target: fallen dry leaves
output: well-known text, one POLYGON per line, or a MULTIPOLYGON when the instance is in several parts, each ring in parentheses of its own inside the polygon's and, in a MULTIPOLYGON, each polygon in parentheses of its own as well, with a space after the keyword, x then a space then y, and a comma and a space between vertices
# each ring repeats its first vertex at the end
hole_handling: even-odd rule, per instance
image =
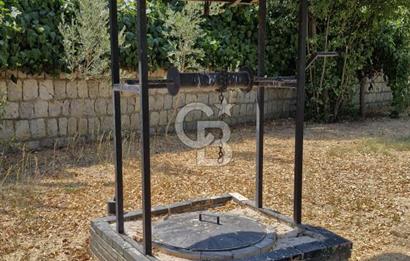
MULTIPOLYGON (((308 124, 306 132, 304 172, 304 222, 325 227, 353 241, 354 245, 353 260, 399 260, 406 260, 410 255, 410 120, 375 119, 363 122, 332 124, 328 125, 308 124)), ((88 232, 90 220, 105 215, 106 200, 113 196, 114 188, 112 152, 112 143, 108 141, 87 145, 74 143, 70 147, 59 150, 47 150, 35 153, 24 153, 2 156, 0 171, 0 184, 3 183, 0 193, 0 259, 9 260, 87 260, 91 258, 88 249, 88 232)), ((255 187, 255 134, 252 125, 233 129, 230 144, 233 148, 233 161, 225 167, 204 167, 195 165, 196 151, 186 148, 175 136, 166 137, 152 137, 152 199, 154 205, 167 204, 187 199, 230 192, 237 192, 253 199, 255 187)), ((287 121, 266 125, 265 156, 265 205, 288 215, 292 215, 294 135, 293 126, 287 121)), ((124 172, 126 208, 130 210, 141 206, 138 140, 134 137, 124 141, 124 172)))

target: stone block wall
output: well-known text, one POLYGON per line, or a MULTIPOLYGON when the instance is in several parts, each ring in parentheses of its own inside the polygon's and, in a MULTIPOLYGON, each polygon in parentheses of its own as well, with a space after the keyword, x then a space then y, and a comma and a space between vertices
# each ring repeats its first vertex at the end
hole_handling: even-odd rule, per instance
MULTIPOLYGON (((109 79, 73 79, 63 74, 57 77, 45 75, 29 75, 19 72, 0 72, 0 93, 4 94, 7 100, 4 115, 0 120, 0 145, 12 141, 25 144, 29 149, 35 149, 43 147, 64 146, 74 138, 79 138, 87 140, 94 140, 104 133, 111 132, 113 124, 113 109, 111 85, 109 79)), ((173 132, 176 112, 187 104, 195 102, 207 104, 213 109, 214 113, 211 117, 207 117, 203 112, 197 111, 188 114, 184 123, 186 129, 195 129, 197 121, 217 119, 218 112, 215 104, 219 104, 219 93, 212 91, 198 91, 186 90, 182 91, 175 97, 168 95, 166 90, 151 90, 150 95, 150 122, 153 132, 163 133, 169 121, 170 125, 169 130, 173 132)), ((229 103, 233 104, 231 117, 224 117, 224 121, 232 126, 237 124, 254 122, 256 118, 256 90, 246 93, 239 90, 230 90, 224 94, 229 103)), ((295 112, 295 90, 287 89, 266 89, 265 94, 265 119, 272 119, 292 117, 295 112)), ((389 109, 392 99, 392 92, 384 81, 382 75, 367 82, 365 98, 367 113, 377 113, 389 109)), ((139 96, 132 94, 123 94, 121 99, 122 125, 124 131, 138 131, 140 126, 140 107, 139 96)), ((359 105, 359 96, 356 95, 354 103, 359 105)), ((162 73, 153 76, 161 76, 162 73)))
MULTIPOLYGON (((379 114, 387 112, 390 112, 391 107, 393 98, 392 90, 387 84, 383 77, 383 74, 379 74, 372 79, 367 78, 365 84, 364 101, 365 99, 365 110, 366 114, 379 114)), ((353 102, 355 106, 360 107, 360 86, 356 86, 356 91, 353 102)))
MULTIPOLYGON (((113 121, 113 110, 111 86, 109 79, 72 79, 64 74, 57 77, 45 75, 28 75, 18 72, 1 72, 0 77, 0 92, 5 95, 7 100, 4 115, 0 121, 0 141, 5 142, 12 141, 25 144, 29 149, 37 149, 42 147, 63 146, 74 137, 80 137, 87 140, 94 140, 102 134, 112 131, 113 121)), ((214 91, 181 91, 178 96, 172 97, 164 90, 152 90, 150 94, 150 122, 153 132, 163 132, 167 123, 171 121, 170 128, 172 132, 175 119, 175 112, 188 103, 197 102, 208 104, 215 112, 213 116, 209 118, 203 113, 198 110, 187 115, 185 126, 189 129, 194 129, 198 120, 208 120, 217 118, 217 108, 213 105, 219 103, 218 93, 214 91)), ((256 91, 245 93, 239 90, 225 92, 228 102, 234 105, 232 109, 232 116, 224 119, 230 125, 250 122, 254 122, 256 117, 256 91)), ((269 119, 291 117, 295 110, 295 91, 288 89, 271 90, 266 90, 265 118, 269 119)), ((138 131, 140 124, 140 105, 138 95, 123 94, 121 100, 122 124, 124 131, 138 131)))
POLYGON ((382 75, 378 75, 378 76, 370 80, 368 78, 366 85, 365 99, 366 107, 366 112, 371 113, 379 113, 387 111, 391 106, 393 98, 392 90, 386 83, 382 75))

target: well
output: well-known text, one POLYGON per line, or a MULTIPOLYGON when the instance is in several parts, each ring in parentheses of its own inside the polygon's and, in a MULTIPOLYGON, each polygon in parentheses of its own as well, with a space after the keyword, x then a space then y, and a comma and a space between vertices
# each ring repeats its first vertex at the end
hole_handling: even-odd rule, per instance
MULTIPOLYGON (((300 0, 299 32, 297 76, 267 77, 265 72, 266 22, 267 15, 266 0, 217 0, 232 5, 258 3, 258 61, 256 74, 250 69, 251 65, 234 72, 181 72, 171 66, 168 70, 166 79, 148 79, 147 44, 147 15, 146 0, 137 1, 138 52, 139 70, 138 79, 121 81, 120 76, 117 13, 117 0, 110 0, 110 11, 113 97, 114 112, 115 184, 115 198, 107 204, 111 216, 93 221, 91 232, 91 250, 100 260, 295 260, 346 260, 350 255, 352 243, 326 230, 302 224, 303 152, 305 88, 306 69, 318 58, 337 56, 336 52, 317 52, 307 62, 306 46, 308 15, 308 0, 300 0), (153 89, 166 89, 172 95, 177 95, 180 90, 185 88, 197 90, 202 89, 218 91, 221 107, 226 101, 223 94, 229 89, 239 89, 247 93, 255 87, 257 93, 255 103, 256 107, 255 200, 251 201, 238 194, 229 194, 223 196, 178 203, 170 206, 151 208, 151 195, 149 91, 153 89), (292 219, 266 208, 263 203, 264 166, 264 149, 265 91, 269 88, 292 88, 297 90, 294 180, 294 211, 292 219), (124 214, 123 199, 121 108, 121 92, 133 93, 139 95, 141 108, 141 163, 142 210, 124 214)), ((214 143, 219 144, 218 162, 224 162, 223 136, 214 143)), ((209 14, 209 5, 214 1, 205 1, 204 15, 209 14)))
POLYGON ((251 201, 236 192, 220 196, 183 202, 172 205, 154 208, 152 212, 153 216, 153 256, 143 255, 143 234, 142 211, 129 212, 125 214, 125 234, 120 234, 116 232, 115 216, 110 216, 93 221, 91 231, 91 251, 99 260, 155 260, 172 261, 195 260, 250 260, 254 261, 273 260, 347 260, 351 254, 352 243, 345 239, 325 229, 305 225, 296 227, 292 220, 272 210, 255 208, 251 201), (199 220, 199 214, 211 214, 210 216, 202 215, 202 221, 199 220), (219 215, 219 224, 216 222, 219 215))

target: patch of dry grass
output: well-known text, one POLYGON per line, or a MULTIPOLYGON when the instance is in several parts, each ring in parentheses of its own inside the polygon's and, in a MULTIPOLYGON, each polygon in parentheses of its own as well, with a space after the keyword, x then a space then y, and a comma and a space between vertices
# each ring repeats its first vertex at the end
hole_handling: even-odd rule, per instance
MULTIPOLYGON (((380 119, 372 121, 326 125, 309 125, 306 131, 304 175, 304 222, 325 227, 348 238, 354 242, 353 260, 390 260, 382 258, 409 257, 410 191, 410 119, 395 120, 380 119)), ((93 144, 85 145, 75 142, 67 148, 59 150, 48 150, 35 153, 23 153, 5 156, 1 159, 0 174, 1 189, 0 194, 0 259, 11 260, 90 260, 88 249, 88 232, 90 219, 105 215, 106 200, 114 195, 114 185, 112 155, 112 144, 102 140, 93 144)), ((233 161, 225 167, 202 167, 195 164, 196 151, 184 147, 175 136, 152 138, 152 185, 153 205, 159 205, 209 195, 216 195, 228 192, 238 192, 252 199, 255 188, 255 143, 253 127, 234 128, 230 144, 233 149, 233 161)), ((288 123, 277 123, 266 126, 265 157, 265 205, 288 215, 292 215, 293 185, 293 126, 288 123)), ((138 141, 135 136, 124 141, 124 172, 126 208, 130 210, 140 208, 140 173, 138 141)))

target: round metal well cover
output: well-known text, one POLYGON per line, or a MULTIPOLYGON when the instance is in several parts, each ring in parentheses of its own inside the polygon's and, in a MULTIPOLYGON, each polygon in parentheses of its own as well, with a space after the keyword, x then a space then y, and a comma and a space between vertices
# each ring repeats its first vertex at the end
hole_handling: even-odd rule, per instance
POLYGON ((181 249, 191 251, 223 251, 244 248, 256 244, 264 239, 268 235, 264 226, 253 220, 243 217, 224 214, 218 214, 206 212, 201 212, 202 216, 202 221, 200 221, 199 212, 187 213, 169 216, 169 218, 154 225, 153 230, 153 236, 154 242, 163 247, 169 247, 175 249, 181 249), (219 225, 216 218, 219 217, 219 225))

